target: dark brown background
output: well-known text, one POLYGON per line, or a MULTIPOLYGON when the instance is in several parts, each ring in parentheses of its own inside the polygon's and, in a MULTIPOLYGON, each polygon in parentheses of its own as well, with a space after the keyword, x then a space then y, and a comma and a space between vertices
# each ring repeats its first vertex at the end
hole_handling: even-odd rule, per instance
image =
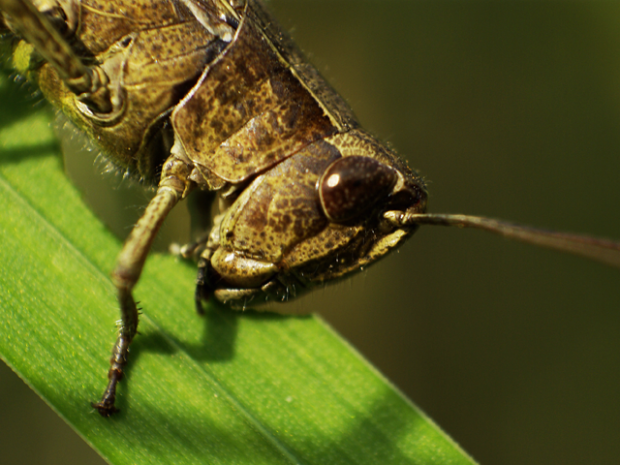
MULTIPOLYGON (((364 126, 394 147, 431 180, 431 211, 482 214, 553 228, 620 238, 620 5, 612 2, 451 2, 272 0, 273 11, 329 81, 349 100, 364 126)), ((426 227, 399 252, 338 289, 318 290, 306 306, 323 308, 328 321, 482 464, 615 464, 620 456, 620 288, 618 271, 580 259, 505 241, 479 232, 426 227)), ((88 447, 2 365, 0 436, 3 463, 97 463, 88 447)), ((109 210, 101 215, 115 231, 125 232, 134 219, 119 219, 118 213, 138 214, 137 201, 108 200, 109 189, 96 195, 109 210)), ((119 196, 126 197, 122 183, 109 177, 119 196)), ((87 172, 93 172, 92 160, 82 160, 87 172)))

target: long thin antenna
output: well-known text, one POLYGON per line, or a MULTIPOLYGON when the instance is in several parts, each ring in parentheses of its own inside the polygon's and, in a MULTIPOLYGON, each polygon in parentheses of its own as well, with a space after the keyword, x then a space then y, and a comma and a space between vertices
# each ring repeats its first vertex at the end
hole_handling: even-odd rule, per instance
POLYGON ((402 225, 413 224, 424 224, 446 226, 454 226, 462 228, 472 228, 484 230, 512 239, 577 255, 604 263, 620 269, 620 242, 581 235, 551 231, 484 217, 456 214, 437 214, 425 213, 413 214, 393 215, 394 212, 387 212, 385 216, 402 225))

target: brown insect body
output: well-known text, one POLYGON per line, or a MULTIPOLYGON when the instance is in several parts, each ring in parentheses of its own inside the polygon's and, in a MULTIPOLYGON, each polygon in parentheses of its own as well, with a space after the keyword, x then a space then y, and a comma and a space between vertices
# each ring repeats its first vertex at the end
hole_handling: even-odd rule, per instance
POLYGON ((113 352, 108 389, 96 407, 105 416, 114 412, 115 385, 121 378, 129 346, 137 329, 138 315, 131 291, 141 273, 150 245, 168 212, 195 188, 219 192, 220 211, 207 238, 185 249, 186 255, 200 255, 196 302, 211 295, 238 308, 273 300, 286 301, 316 284, 344 277, 377 260, 402 242, 417 229, 417 223, 401 224, 383 214, 391 210, 395 216, 425 212, 426 196, 423 182, 404 162, 359 127, 347 105, 305 60, 258 2, 184 1, 141 2, 82 0, 36 4, 54 26, 49 34, 62 33, 62 38, 39 37, 15 19, 31 15, 11 7, 23 8, 27 1, 3 0, 9 26, 35 45, 24 52, 25 42, 18 44, 15 58, 17 69, 37 82, 43 93, 104 150, 112 163, 132 176, 158 186, 157 193, 126 242, 112 277, 118 289, 123 324, 113 352), (66 55, 50 49, 49 41, 66 41, 79 59, 74 68, 90 67, 85 71, 64 74, 66 55), (45 63, 34 52, 44 52, 45 63))
MULTIPOLYGON (((399 179, 397 199, 421 200, 422 182, 393 154, 361 130, 344 101, 322 79, 313 67, 307 65, 292 43, 270 19, 260 3, 250 2, 242 9, 241 19, 229 44, 208 31, 182 3, 164 2, 156 9, 147 9, 145 4, 132 5, 128 10, 123 2, 108 3, 85 1, 79 3, 81 23, 76 41, 89 51, 111 79, 109 86, 122 102, 109 114, 92 113, 76 94, 63 89, 63 83, 53 67, 45 64, 38 72, 37 80, 46 97, 65 111, 79 127, 88 133, 121 169, 147 180, 155 180, 172 148, 174 158, 186 164, 189 172, 183 191, 199 188, 226 192, 225 206, 210 237, 205 256, 211 265, 207 271, 210 289, 202 292, 206 298, 213 289, 219 300, 239 306, 271 299, 288 300, 314 283, 333 280, 369 264, 402 242, 416 228, 399 229, 383 226, 366 215, 344 225, 329 220, 318 198, 317 183, 326 168, 344 156, 372 157, 379 163, 368 167, 371 172, 384 165, 396 167, 381 174, 399 179)), ((356 209, 366 214, 369 199, 356 209)), ((371 191, 376 175, 364 190, 371 191)))

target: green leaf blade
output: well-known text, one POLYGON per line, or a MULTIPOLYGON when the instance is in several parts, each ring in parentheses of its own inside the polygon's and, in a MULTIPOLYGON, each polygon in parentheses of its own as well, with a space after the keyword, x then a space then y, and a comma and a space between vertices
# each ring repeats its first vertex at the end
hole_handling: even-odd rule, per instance
MULTIPOLYGON (((373 464, 380 463, 443 464, 472 463, 471 459, 316 317, 295 318, 248 312, 242 314, 212 305, 203 319, 193 311, 194 267, 167 255, 151 255, 135 293, 144 312, 131 352, 127 376, 120 385, 118 404, 122 413, 109 419, 100 418, 89 406, 103 391, 118 313, 114 290, 108 276, 121 245, 90 212, 63 173, 46 112, 37 111, 0 127, 0 260, 0 305, 2 310, 0 356, 105 459, 113 464, 134 463, 236 463, 373 464)), ((25 105, 6 91, 7 81, 1 83, 3 121, 10 121, 11 105, 25 105)))

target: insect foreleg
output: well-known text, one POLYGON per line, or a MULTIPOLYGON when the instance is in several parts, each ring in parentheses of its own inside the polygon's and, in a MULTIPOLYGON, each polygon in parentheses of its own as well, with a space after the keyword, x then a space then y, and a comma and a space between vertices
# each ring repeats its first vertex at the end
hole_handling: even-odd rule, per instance
POLYGON ((100 402, 91 404, 102 416, 106 417, 119 410, 114 406, 116 391, 116 385, 122 379, 124 367, 127 363, 128 349, 137 331, 138 321, 138 310, 132 294, 133 288, 138 281, 153 241, 168 214, 176 204, 188 194, 191 185, 187 178, 190 171, 186 163, 171 156, 164 165, 160 182, 155 196, 149 203, 144 213, 133 229, 125 244, 118 258, 112 277, 118 293, 118 298, 121 314, 121 324, 110 362, 110 368, 108 374, 109 382, 100 402))

